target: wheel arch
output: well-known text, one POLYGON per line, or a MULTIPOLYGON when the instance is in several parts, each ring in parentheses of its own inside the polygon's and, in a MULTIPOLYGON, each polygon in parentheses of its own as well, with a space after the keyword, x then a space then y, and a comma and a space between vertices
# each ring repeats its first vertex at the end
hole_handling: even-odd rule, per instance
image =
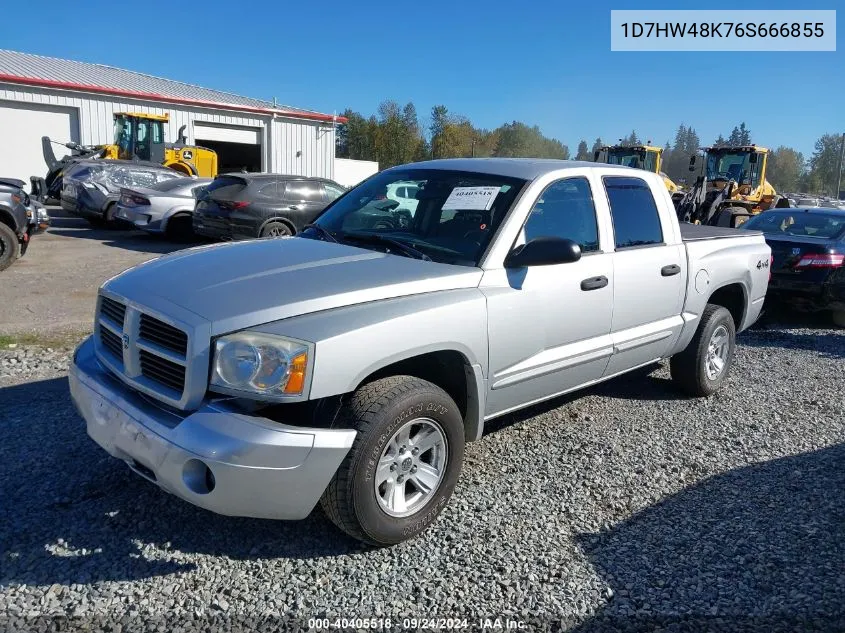
POLYGON ((710 295, 707 300, 707 304, 712 304, 719 305, 726 308, 731 314, 737 331, 741 330, 748 307, 748 292, 744 284, 737 282, 732 282, 721 286, 715 289, 710 295))
POLYGON ((454 349, 444 348, 424 351, 418 351, 400 359, 392 358, 377 367, 369 367, 365 375, 358 378, 352 391, 375 380, 396 375, 410 375, 431 382, 444 390, 456 404, 460 414, 464 421, 465 437, 467 441, 473 441, 480 438, 483 430, 484 379, 479 365, 473 364, 465 353, 454 349))
POLYGON ((4 207, 0 207, 0 223, 8 226, 17 236, 18 232, 17 224, 14 217, 10 211, 4 207))

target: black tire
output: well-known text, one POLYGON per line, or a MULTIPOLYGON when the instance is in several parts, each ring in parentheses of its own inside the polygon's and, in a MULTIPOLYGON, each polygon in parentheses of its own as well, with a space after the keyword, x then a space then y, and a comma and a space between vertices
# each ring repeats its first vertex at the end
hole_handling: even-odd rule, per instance
POLYGON ((105 207, 103 214, 103 224, 111 228, 115 227, 117 223, 116 223, 114 215, 115 211, 115 203, 110 203, 105 207))
POLYGON ((337 426, 356 429, 357 435, 352 447, 329 484, 321 499, 321 507, 334 524, 354 538, 376 546, 388 546, 413 538, 434 522, 451 497, 461 469, 465 443, 463 421, 456 404, 441 388, 427 381, 411 376, 393 376, 367 384, 357 390, 341 412, 343 419, 337 426), (394 434, 411 421, 425 417, 435 423, 445 438, 446 458, 442 477, 426 502, 412 514, 401 517, 391 516, 381 507, 376 491, 375 480, 378 463, 394 434))
POLYGON ((20 250, 20 245, 18 237, 10 227, 0 222, 0 271, 4 270, 10 266, 18 259, 20 250))
POLYGON ((166 238, 173 241, 180 241, 182 242, 194 240, 196 236, 193 231, 192 219, 190 215, 179 215, 169 219, 165 233, 166 238))
POLYGON ((261 230, 259 237, 264 238, 271 238, 289 236, 293 234, 291 229, 286 223, 275 221, 270 221, 261 230))
POLYGON ((688 394, 695 397, 703 397, 711 395, 717 391, 728 375, 734 359, 736 329, 732 316, 726 308, 712 304, 707 304, 701 318, 697 331, 688 345, 683 351, 673 356, 670 361, 670 373, 675 384, 688 394), (720 372, 713 377, 708 376, 707 365, 711 342, 716 331, 723 327, 727 333, 727 343, 726 358, 720 372))

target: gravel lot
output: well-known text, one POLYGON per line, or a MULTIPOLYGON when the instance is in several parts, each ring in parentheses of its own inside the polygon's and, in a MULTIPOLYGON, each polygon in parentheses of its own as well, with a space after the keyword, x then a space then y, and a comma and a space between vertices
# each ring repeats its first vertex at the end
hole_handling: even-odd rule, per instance
POLYGON ((3 273, 0 289, 0 334, 37 333, 42 336, 60 336, 66 333, 90 331, 97 290, 102 283, 119 272, 164 253, 182 248, 187 245, 171 243, 163 239, 137 231, 94 229, 85 220, 68 216, 57 207, 50 207, 48 211, 53 221, 51 228, 44 234, 34 238, 26 254, 3 273), (56 301, 57 292, 62 292, 62 301, 56 301))
POLYGON ((309 617, 411 617, 515 617, 537 630, 710 630, 845 630, 845 332, 806 323, 755 329, 743 335, 729 386, 709 400, 682 400, 668 382, 666 369, 616 380, 589 391, 495 422, 480 442, 469 445, 464 472, 451 504, 433 528, 419 539, 390 549, 371 550, 343 536, 317 511, 304 522, 282 523, 215 516, 175 499, 136 476, 89 441, 69 399, 66 377, 67 350, 0 349, 0 500, 0 621, 4 630, 33 630, 38 616, 60 615, 97 630, 132 630, 146 624, 148 630, 207 629, 213 621, 239 631, 244 624, 306 625, 309 617))

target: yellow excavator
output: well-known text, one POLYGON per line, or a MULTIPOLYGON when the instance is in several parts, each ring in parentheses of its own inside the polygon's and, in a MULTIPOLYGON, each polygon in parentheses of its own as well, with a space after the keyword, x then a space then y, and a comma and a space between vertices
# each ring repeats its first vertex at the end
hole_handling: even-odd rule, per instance
POLYGON ((646 170, 660 175, 670 194, 674 194, 679 191, 679 187, 662 171, 662 158, 663 148, 654 146, 648 143, 644 145, 623 145, 605 146, 596 151, 594 155, 594 162, 601 162, 609 164, 627 166, 646 170))
MULTIPOLYGON (((766 178, 770 150, 753 144, 745 146, 725 147, 723 146, 703 148, 703 172, 697 179, 693 187, 675 202, 680 221, 716 226, 737 227, 754 215, 769 209, 789 206, 788 199, 780 196, 766 178)), ((695 171, 696 156, 691 156, 689 170, 695 171)))

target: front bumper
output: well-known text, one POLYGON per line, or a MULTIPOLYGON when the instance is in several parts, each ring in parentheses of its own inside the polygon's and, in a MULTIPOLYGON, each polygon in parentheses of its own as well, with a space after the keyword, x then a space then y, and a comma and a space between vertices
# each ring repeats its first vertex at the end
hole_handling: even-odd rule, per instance
POLYGON ((356 434, 353 430, 303 428, 284 425, 259 416, 246 414, 229 407, 225 401, 207 402, 194 412, 180 412, 164 407, 124 385, 104 368, 95 357, 93 338, 89 337, 76 349, 69 373, 70 390, 74 404, 86 422, 88 435, 110 454, 126 462, 132 470, 169 492, 191 503, 219 514, 272 519, 302 519, 311 512, 351 446, 356 434))

